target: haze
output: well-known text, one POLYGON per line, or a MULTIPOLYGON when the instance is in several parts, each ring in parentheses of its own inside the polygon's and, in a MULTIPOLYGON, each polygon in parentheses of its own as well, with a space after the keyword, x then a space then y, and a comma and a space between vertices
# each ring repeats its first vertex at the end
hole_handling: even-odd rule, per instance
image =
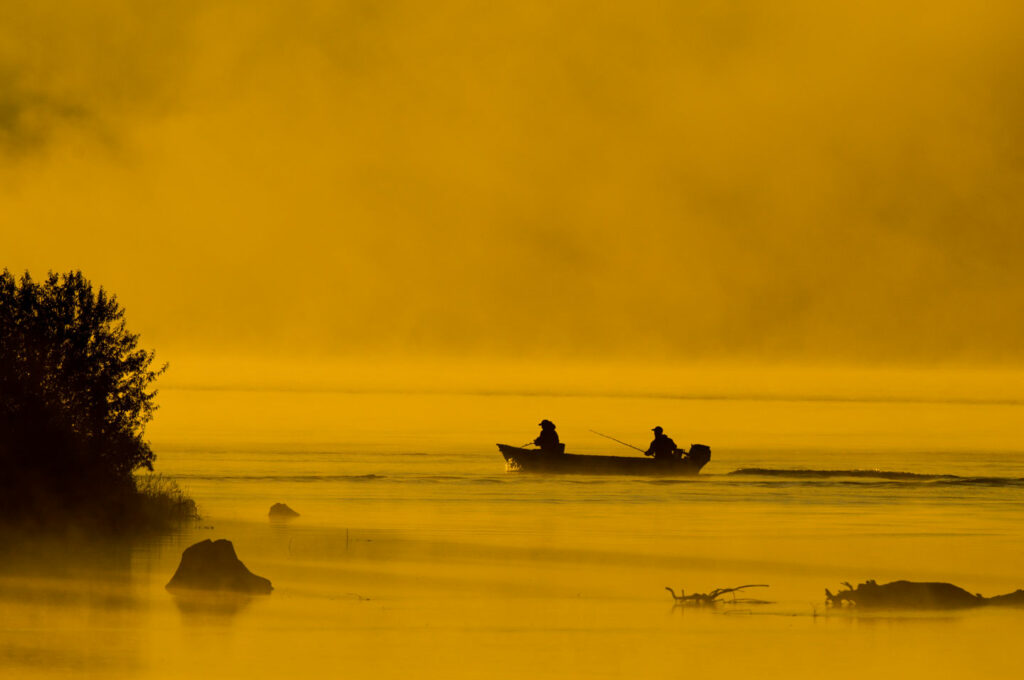
POLYGON ((143 341, 173 360, 179 353, 472 355, 646 359, 745 359, 1014 363, 1024 357, 1024 279, 1020 271, 1024 101, 1021 3, 865 2, 831 9, 814 2, 560 3, 250 2, 177 2, 169 6, 93 0, 86 2, 5 2, 0 10, 0 250, 12 271, 81 270, 119 296, 143 341))

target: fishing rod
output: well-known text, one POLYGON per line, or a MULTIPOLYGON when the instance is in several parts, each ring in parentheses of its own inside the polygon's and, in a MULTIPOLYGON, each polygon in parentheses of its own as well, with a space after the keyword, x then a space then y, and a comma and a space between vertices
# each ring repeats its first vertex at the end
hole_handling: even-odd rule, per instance
POLYGON ((641 452, 646 455, 647 452, 640 448, 627 443, 605 434, 598 432, 594 430, 588 430, 593 433, 603 437, 614 441, 623 445, 641 452))

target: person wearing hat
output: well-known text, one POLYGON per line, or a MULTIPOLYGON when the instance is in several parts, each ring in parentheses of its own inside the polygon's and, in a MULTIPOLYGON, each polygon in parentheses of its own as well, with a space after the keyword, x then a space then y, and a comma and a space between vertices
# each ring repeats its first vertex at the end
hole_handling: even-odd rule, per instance
POLYGON ((679 457, 676 444, 673 440, 663 433, 663 427, 657 426, 652 429, 656 437, 651 443, 649 448, 644 455, 654 456, 655 460, 668 460, 679 457))
POLYGON ((541 432, 539 436, 532 442, 539 447, 543 453, 547 453, 560 454, 564 453, 564 444, 561 444, 553 422, 545 419, 540 422, 541 432))

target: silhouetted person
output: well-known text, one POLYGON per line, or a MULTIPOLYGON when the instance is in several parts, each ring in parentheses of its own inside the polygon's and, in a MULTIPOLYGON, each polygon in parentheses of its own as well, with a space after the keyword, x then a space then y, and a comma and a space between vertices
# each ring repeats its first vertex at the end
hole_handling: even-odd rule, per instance
POLYGON ((539 424, 542 429, 540 435, 532 442, 539 447, 543 453, 560 454, 564 453, 565 446, 559 442, 559 437, 555 430, 555 425, 550 421, 545 419, 539 424))
POLYGON ((663 428, 657 426, 651 430, 655 433, 655 437, 645 454, 649 456, 654 456, 655 460, 671 460, 679 457, 681 455, 677 451, 677 446, 673 440, 663 433, 663 428))

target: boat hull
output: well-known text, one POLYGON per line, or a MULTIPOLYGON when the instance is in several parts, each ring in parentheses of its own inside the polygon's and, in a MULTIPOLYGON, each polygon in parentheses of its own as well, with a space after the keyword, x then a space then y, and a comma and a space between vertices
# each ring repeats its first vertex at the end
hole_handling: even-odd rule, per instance
POLYGON ((655 476, 696 476, 710 458, 710 449, 699 445, 691 446, 691 453, 679 459, 657 460, 650 458, 589 455, 577 454, 549 454, 536 450, 498 444, 499 449, 505 459, 509 469, 532 473, 655 476))

